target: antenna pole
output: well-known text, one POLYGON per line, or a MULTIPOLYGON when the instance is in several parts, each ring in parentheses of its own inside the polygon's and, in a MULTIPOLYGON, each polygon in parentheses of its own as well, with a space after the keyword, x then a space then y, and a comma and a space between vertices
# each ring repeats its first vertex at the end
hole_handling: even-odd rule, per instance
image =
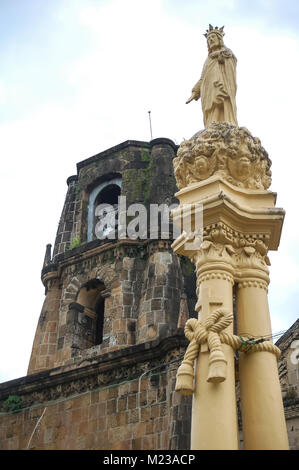
POLYGON ((151 116, 151 111, 148 111, 149 117, 150 128, 151 140, 153 139, 152 132, 151 116))

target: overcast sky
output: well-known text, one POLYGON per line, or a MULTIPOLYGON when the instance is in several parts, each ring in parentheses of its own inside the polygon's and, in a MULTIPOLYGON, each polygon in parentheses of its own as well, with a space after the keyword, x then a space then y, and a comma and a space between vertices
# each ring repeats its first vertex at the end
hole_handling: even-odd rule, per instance
POLYGON ((207 55, 206 41, 203 35, 209 24, 225 27, 225 43, 238 58, 237 78, 238 84, 237 101, 239 125, 247 127, 253 135, 260 138, 272 161, 272 190, 278 193, 277 205, 287 210, 279 251, 270 253, 271 264, 269 298, 273 332, 287 330, 298 317, 299 252, 298 247, 298 158, 299 5, 296 0, 0 0, 0 82, 1 228, 1 277, 0 382, 26 375, 33 340, 44 296, 40 275, 46 244, 53 243, 67 188, 66 178, 76 173, 76 163, 97 153, 129 139, 150 141, 148 113, 151 109, 153 137, 167 137, 178 143, 203 128, 200 102, 185 103, 195 82, 199 79, 203 63, 207 55))

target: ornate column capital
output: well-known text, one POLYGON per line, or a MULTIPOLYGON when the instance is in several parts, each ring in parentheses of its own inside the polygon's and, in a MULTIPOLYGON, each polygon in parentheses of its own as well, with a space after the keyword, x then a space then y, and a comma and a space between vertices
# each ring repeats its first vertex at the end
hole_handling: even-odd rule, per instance
POLYGON ((222 179, 238 187, 250 189, 268 189, 271 183, 271 162, 266 151, 262 146, 260 140, 252 135, 246 128, 235 126, 226 122, 214 122, 205 129, 196 133, 191 139, 183 141, 178 150, 177 156, 174 160, 174 167, 178 188, 181 189, 201 181, 205 180, 213 175, 220 175, 222 179))

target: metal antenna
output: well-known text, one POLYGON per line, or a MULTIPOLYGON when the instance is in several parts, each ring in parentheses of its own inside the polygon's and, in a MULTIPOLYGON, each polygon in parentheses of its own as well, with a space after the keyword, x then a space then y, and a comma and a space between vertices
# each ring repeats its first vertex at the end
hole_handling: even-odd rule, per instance
POLYGON ((149 117, 150 127, 151 141, 153 139, 152 132, 151 116, 151 111, 148 111, 149 117))

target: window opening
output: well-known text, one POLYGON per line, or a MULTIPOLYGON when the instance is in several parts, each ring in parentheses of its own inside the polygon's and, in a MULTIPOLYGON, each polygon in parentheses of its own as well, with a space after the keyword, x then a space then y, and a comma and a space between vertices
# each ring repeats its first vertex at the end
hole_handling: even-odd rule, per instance
POLYGON ((106 204, 112 206, 112 211, 110 206, 110 211, 115 213, 110 215, 113 219, 116 215, 118 220, 118 214, 113 211, 117 208, 118 201, 118 197, 121 193, 121 185, 122 181, 120 176, 111 179, 103 182, 96 187, 92 190, 89 196, 88 211, 88 220, 87 241, 89 242, 97 238, 95 232, 95 227, 98 221, 98 216, 95 215, 96 208, 100 204, 106 204))
POLYGON ((114 233, 114 238, 117 238, 118 220, 118 198, 121 192, 120 187, 115 184, 111 184, 107 186, 100 192, 95 200, 95 212, 94 227, 93 232, 96 237, 103 239, 107 238, 110 234, 114 233), (99 205, 101 209, 99 213, 97 212, 99 205))

